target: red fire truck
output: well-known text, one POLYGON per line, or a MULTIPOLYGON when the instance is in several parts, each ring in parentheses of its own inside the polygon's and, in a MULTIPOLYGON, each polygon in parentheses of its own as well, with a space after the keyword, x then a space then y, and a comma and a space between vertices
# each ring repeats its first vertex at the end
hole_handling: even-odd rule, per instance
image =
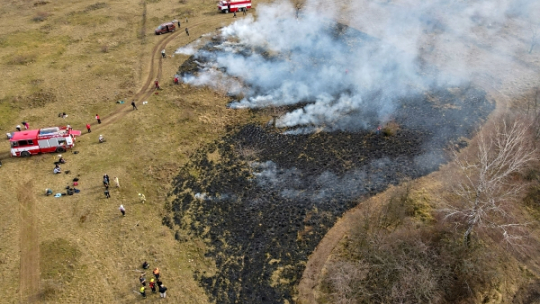
POLYGON ((11 156, 14 157, 19 156, 24 157, 28 157, 33 154, 47 153, 52 152, 64 152, 74 146, 75 142, 75 136, 81 136, 81 131, 68 129, 65 127, 52 127, 35 130, 27 130, 13 133, 13 135, 10 139, 11 149, 11 156))
POLYGON ((246 11, 251 8, 251 0, 224 0, 219 2, 218 3, 218 10, 224 13, 234 12, 241 11, 246 11))

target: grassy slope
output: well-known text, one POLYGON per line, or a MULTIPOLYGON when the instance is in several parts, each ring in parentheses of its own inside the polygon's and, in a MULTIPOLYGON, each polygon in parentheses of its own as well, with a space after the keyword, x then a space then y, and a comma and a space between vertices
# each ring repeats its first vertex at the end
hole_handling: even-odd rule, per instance
MULTIPOLYGON (((20 251, 23 243, 32 238, 21 234, 18 193, 31 192, 36 198, 36 219, 40 253, 32 252, 30 258, 40 258, 40 299, 52 303, 131 303, 140 297, 137 293, 139 264, 146 258, 152 266, 160 266, 172 302, 178 303, 207 303, 207 298, 192 277, 192 269, 211 271, 212 265, 204 259, 202 250, 196 242, 179 243, 168 229, 161 225, 161 215, 170 180, 192 150, 222 134, 225 124, 245 119, 246 113, 231 112, 224 107, 228 98, 206 89, 196 89, 170 84, 170 79, 185 57, 177 56, 165 60, 163 67, 162 92, 150 97, 147 104, 110 125, 104 126, 80 138, 76 148, 81 154, 64 154, 68 162, 62 169, 72 171, 69 175, 52 176, 54 154, 35 156, 28 159, 3 159, 0 178, 0 219, 2 231, 0 235, 0 285, 0 297, 4 303, 19 303, 19 285, 20 251), (42 196, 43 189, 50 188, 59 193, 76 175, 80 175, 80 193, 71 197, 55 198, 42 196), (100 177, 105 173, 120 178, 121 190, 111 189, 112 199, 104 199, 100 177), (121 203, 126 207, 128 216, 122 219, 117 208, 121 203), (138 201, 137 192, 144 192, 148 202, 143 205, 138 201), (97 144, 99 133, 107 138, 106 144, 97 144)), ((153 1, 147 5, 147 34, 144 45, 140 37, 143 7, 140 1, 99 1, 106 4, 90 7, 94 2, 52 1, 43 5, 33 6, 37 1, 2 1, 0 9, 0 65, 5 81, 0 82, 0 130, 5 133, 25 119, 33 127, 69 124, 81 130, 98 112, 106 122, 108 114, 130 104, 116 105, 115 100, 130 98, 148 77, 151 48, 164 36, 153 36, 153 27, 191 11, 189 24, 200 23, 190 31, 191 36, 180 35, 167 46, 168 54, 202 34, 229 23, 232 18, 214 13, 214 3, 190 1, 185 4, 170 0, 153 1), (67 112, 69 116, 65 121, 57 117, 58 112, 67 112), (41 22, 31 21, 35 16, 49 15, 41 22), (109 52, 102 52, 106 44, 109 52)), ((3 141, 0 152, 3 158, 9 149, 8 141, 3 141)))

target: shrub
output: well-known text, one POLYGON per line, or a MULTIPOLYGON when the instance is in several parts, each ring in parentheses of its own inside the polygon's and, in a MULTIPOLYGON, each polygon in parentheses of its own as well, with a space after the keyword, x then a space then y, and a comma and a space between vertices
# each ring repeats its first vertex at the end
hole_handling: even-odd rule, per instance
POLYGON ((36 16, 32 19, 35 22, 42 22, 46 20, 50 15, 49 13, 41 11, 42 12, 38 12, 36 16))

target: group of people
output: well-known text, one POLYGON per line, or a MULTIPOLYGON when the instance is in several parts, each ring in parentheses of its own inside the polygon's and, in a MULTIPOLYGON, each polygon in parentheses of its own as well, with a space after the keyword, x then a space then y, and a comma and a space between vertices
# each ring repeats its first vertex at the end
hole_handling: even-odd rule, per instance
POLYGON ((66 162, 62 155, 58 155, 58 159, 55 163, 55 168, 53 169, 53 173, 56 174, 58 174, 62 172, 60 167, 59 164, 65 164, 66 162))
MULTIPOLYGON (((28 130, 29 128, 29 124, 25 121, 24 120, 21 124, 24 126, 25 130, 28 130)), ((18 125, 16 126, 16 130, 20 132, 21 131, 21 127, 22 126, 18 125)))
MULTIPOLYGON (((160 278, 160 271, 158 267, 154 268, 153 273, 154 278, 150 279, 149 286, 152 291, 152 293, 156 293, 156 286, 158 290, 161 298, 166 298, 166 294, 167 288, 163 283, 160 278)), ((146 298, 146 282, 145 273, 142 273, 139 278, 139 282, 141 283, 140 292, 143 298, 146 298)), ((146 260, 142 265, 143 270, 144 269, 149 269, 149 265, 146 260)))
MULTIPOLYGON (((107 199, 111 197, 110 194, 109 188, 110 182, 110 176, 109 178, 108 174, 104 174, 103 177, 103 184, 105 188, 104 192, 105 196, 107 199)), ((120 188, 119 179, 118 177, 114 177, 114 181, 116 186, 116 188, 120 188)), ((125 217, 125 209, 123 213, 125 217)))

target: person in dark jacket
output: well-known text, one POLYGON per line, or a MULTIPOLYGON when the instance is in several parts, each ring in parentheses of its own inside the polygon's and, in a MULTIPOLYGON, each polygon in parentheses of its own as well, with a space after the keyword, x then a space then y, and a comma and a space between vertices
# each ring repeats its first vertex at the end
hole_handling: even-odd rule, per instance
POLYGON ((162 298, 166 298, 166 294, 167 288, 166 286, 162 284, 162 285, 159 286, 159 291, 161 299, 162 298))
POLYGON ((138 109, 135 104, 135 103, 134 99, 131 104, 133 108, 133 110, 138 110, 138 109))
POLYGON ((187 35, 188 36, 189 36, 189 32, 187 27, 186 26, 185 31, 187 35))

